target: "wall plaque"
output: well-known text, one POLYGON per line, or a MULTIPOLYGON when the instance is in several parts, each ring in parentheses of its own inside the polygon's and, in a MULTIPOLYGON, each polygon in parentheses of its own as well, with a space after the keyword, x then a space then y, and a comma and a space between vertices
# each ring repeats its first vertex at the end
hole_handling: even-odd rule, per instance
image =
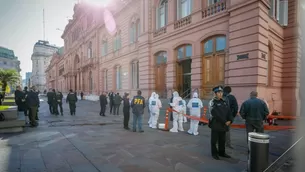
POLYGON ((248 53, 246 54, 237 55, 237 60, 248 59, 249 57, 248 58, 249 54, 248 53))

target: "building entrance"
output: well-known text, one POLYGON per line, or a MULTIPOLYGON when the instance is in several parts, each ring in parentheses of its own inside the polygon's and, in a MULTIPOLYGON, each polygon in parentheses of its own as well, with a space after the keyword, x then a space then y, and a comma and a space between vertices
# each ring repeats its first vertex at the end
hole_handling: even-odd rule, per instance
POLYGON ((177 90, 182 98, 190 98, 191 94, 191 65, 192 61, 191 59, 187 59, 187 60, 178 61, 176 67, 176 74, 177 72, 176 79, 176 84, 177 90))

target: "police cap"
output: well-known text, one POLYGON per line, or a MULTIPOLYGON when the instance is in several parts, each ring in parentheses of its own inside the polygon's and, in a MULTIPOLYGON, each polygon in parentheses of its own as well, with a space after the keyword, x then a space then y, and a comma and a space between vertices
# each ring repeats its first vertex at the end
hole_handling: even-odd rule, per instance
POLYGON ((218 87, 214 87, 213 90, 214 93, 221 92, 223 92, 223 87, 221 86, 216 86, 218 87))

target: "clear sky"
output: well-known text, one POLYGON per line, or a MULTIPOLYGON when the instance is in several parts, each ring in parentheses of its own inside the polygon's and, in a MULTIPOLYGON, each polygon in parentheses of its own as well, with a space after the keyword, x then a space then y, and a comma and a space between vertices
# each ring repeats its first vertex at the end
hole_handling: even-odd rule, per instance
POLYGON ((43 40, 43 9, 45 9, 45 26, 46 38, 50 43, 59 46, 63 46, 63 41, 61 38, 62 31, 57 30, 57 28, 64 30, 69 18, 72 18, 73 12, 73 7, 77 0, 0 0, 0 46, 2 46, 13 50, 21 63, 21 74, 24 79, 25 77, 25 72, 31 72, 32 69, 31 56, 33 49, 34 44, 39 40, 43 40))

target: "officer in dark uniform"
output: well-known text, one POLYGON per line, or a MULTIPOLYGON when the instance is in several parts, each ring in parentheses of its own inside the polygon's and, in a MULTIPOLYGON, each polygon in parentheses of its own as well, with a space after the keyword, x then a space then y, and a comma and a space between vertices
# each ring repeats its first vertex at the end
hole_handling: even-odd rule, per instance
POLYGON ((76 109, 77 96, 76 95, 71 88, 70 91, 67 96, 66 102, 69 103, 70 114, 73 115, 75 115, 76 109))
POLYGON ((210 111, 211 115, 209 119, 209 126, 211 129, 211 149, 212 157, 217 160, 219 160, 219 156, 227 158, 231 158, 230 157, 225 151, 226 133, 228 130, 228 126, 232 123, 233 119, 230 108, 227 102, 223 98, 223 90, 222 86, 219 86, 212 89, 215 94, 215 97, 210 101, 209 106, 210 111), (216 145, 218 142, 218 149, 217 151, 216 145))
POLYGON ((58 106, 60 109, 61 114, 63 117, 63 109, 62 104, 63 94, 59 91, 57 91, 56 94, 56 104, 57 102, 56 111, 56 115, 59 115, 58 106))
POLYGON ((40 103, 38 95, 35 90, 37 89, 35 88, 37 87, 33 86, 30 91, 30 92, 27 93, 26 100, 27 106, 30 110, 29 119, 30 119, 30 123, 32 127, 36 127, 38 124, 38 122, 34 119, 37 119, 37 111, 40 103))
POLYGON ((55 92, 50 89, 48 93, 47 92, 47 97, 48 101, 47 101, 49 106, 49 110, 51 114, 52 114, 56 113, 53 111, 55 111, 54 106, 54 100, 56 103, 55 98, 56 100, 55 96, 55 92))

